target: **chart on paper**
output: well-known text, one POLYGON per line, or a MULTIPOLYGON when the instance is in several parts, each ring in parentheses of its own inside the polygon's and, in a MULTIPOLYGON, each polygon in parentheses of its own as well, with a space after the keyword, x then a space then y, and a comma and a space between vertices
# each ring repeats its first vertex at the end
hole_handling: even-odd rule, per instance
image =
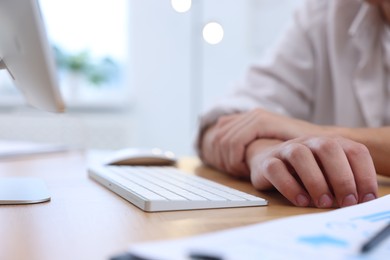
POLYGON ((359 259, 387 259, 390 254, 390 239, 386 239, 373 251, 363 255, 360 251, 362 245, 387 224, 390 220, 390 195, 372 201, 354 206, 323 213, 296 216, 245 227, 179 240, 149 243, 134 245, 129 249, 131 253, 148 258, 156 257, 155 252, 159 254, 158 259, 184 259, 191 253, 200 254, 223 259, 285 259, 286 255, 290 259, 346 259, 350 260, 359 259))

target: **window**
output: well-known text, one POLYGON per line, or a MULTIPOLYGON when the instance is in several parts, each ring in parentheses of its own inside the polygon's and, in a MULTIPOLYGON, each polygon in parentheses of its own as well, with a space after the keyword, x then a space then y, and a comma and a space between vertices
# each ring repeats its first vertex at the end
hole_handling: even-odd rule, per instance
MULTIPOLYGON (((128 96, 128 80, 127 76, 128 58, 128 13, 127 0, 101 0, 97 1, 89 0, 80 1, 76 0, 40 0, 41 7, 49 38, 54 50, 57 65, 60 87, 68 107, 77 106, 117 106, 123 104, 128 96)), ((4 71, 0 73, 0 88, 1 104, 11 105, 22 99, 4 71)))

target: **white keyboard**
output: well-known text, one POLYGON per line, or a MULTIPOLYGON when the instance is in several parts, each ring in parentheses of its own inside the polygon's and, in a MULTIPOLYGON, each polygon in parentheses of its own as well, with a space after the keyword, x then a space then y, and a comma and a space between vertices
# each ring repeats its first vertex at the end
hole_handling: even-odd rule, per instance
POLYGON ((112 191, 116 193, 144 211, 150 212, 161 211, 184 210, 215 208, 259 206, 268 205, 266 200, 228 187, 197 176, 186 173, 173 167, 153 166, 118 166, 105 165, 101 166, 93 166, 89 167, 89 176, 112 191))

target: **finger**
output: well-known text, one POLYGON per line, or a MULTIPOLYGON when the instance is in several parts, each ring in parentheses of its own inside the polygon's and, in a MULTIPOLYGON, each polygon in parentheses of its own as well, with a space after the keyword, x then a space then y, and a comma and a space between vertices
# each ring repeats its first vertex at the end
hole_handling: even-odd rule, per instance
POLYGON ((340 144, 336 140, 335 138, 316 138, 309 142, 312 150, 317 156, 323 167, 324 172, 338 203, 339 207, 344 207, 354 205, 358 203, 357 196, 357 190, 353 173, 345 153, 340 144))
POLYGON ((231 141, 228 135, 224 132, 219 132, 214 143, 212 148, 215 152, 216 160, 218 161, 218 165, 223 168, 223 170, 235 176, 240 176, 240 175, 248 172, 246 168, 243 164, 244 164, 244 154, 245 150, 244 147, 241 147, 238 145, 235 146, 231 144, 231 141), (231 155, 233 149, 237 155, 231 159, 231 155))
POLYGON ((218 139, 221 134, 216 124, 208 130, 206 134, 204 135, 202 143, 202 154, 203 152, 202 158, 207 164, 216 168, 220 170, 225 171, 225 170, 221 156, 221 150, 219 146, 219 141, 218 139))
MULTIPOLYGON (((227 172, 234 176, 239 175, 239 173, 243 169, 238 169, 231 166, 233 164, 229 162, 229 158, 228 154, 229 150, 228 145, 230 140, 229 135, 230 137, 232 131, 235 131, 234 126, 238 122, 243 115, 234 115, 224 116, 219 119, 217 123, 215 128, 216 132, 211 149, 215 151, 216 160, 219 166, 224 168, 222 170, 227 172)), ((238 163, 240 159, 237 159, 238 163)))
POLYGON ((219 129, 215 129, 214 136, 212 137, 211 144, 208 148, 209 160, 212 161, 212 165, 219 170, 223 171, 233 176, 238 177, 247 177, 251 174, 245 162, 237 162, 234 169, 228 164, 229 162, 225 159, 225 155, 227 151, 221 145, 221 138, 224 138, 224 134, 219 129))
POLYGON ((218 133, 215 133, 213 138, 212 139, 211 144, 209 148, 210 152, 210 160, 212 160, 212 164, 219 170, 227 172, 226 171, 228 170, 226 170, 223 158, 223 153, 221 148, 219 144, 219 139, 218 135, 220 135, 220 133, 216 132, 218 133))
POLYGON ((273 157, 263 161, 259 170, 258 173, 253 174, 252 181, 254 186, 261 189, 267 186, 267 182, 271 183, 280 193, 296 206, 307 207, 310 203, 310 198, 305 190, 290 173, 284 162, 277 158, 273 157))
POLYGON ((354 175, 357 188, 359 202, 366 202, 377 198, 378 187, 375 168, 372 158, 367 147, 362 144, 357 143, 346 139, 342 139, 342 145, 354 175))
POLYGON ((221 136, 219 137, 220 141, 221 156, 227 170, 232 173, 236 175, 249 175, 249 171, 246 165, 245 160, 245 150, 247 145, 252 141, 256 139, 256 129, 254 125, 254 119, 252 114, 248 113, 229 122, 221 127, 221 136))
POLYGON ((294 169, 299 178, 306 189, 310 195, 316 207, 323 208, 327 208, 332 207, 333 203, 333 197, 325 177, 316 160, 312 152, 308 147, 303 144, 297 143, 289 143, 282 151, 280 155, 284 162, 288 162, 294 169))

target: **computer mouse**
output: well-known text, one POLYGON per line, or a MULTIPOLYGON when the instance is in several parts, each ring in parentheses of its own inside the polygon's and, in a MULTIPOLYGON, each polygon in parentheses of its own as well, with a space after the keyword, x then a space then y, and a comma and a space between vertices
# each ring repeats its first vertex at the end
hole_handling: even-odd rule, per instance
POLYGON ((176 164, 177 159, 174 153, 169 151, 165 151, 161 149, 155 148, 151 149, 135 148, 126 148, 115 151, 106 157, 104 163, 108 165, 129 165, 160 166, 167 166, 176 164))

